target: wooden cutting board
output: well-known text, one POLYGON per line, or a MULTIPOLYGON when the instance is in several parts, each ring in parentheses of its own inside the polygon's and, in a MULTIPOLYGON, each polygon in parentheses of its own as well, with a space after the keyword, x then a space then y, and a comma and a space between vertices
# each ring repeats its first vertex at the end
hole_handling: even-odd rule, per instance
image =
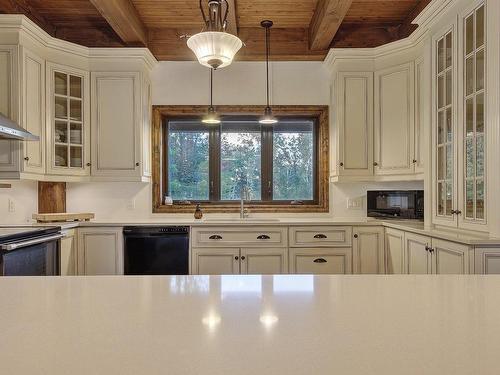
POLYGON ((95 214, 91 213, 49 213, 45 214, 33 214, 31 217, 40 223, 60 222, 71 221, 89 221, 95 217, 95 214))

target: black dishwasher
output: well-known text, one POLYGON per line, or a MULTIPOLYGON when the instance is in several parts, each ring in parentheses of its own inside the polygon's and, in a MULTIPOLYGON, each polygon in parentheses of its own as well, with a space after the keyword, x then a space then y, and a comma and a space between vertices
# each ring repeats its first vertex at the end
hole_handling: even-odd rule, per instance
POLYGON ((124 240, 124 271, 125 275, 187 275, 189 272, 189 228, 182 226, 155 226, 151 227, 143 226, 128 226, 123 228, 124 240))

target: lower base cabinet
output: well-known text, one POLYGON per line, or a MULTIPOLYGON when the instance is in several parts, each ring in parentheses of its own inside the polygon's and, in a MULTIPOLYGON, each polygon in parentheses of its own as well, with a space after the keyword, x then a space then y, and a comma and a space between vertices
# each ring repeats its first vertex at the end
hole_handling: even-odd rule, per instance
POLYGON ((348 248, 318 248, 314 249, 308 248, 290 248, 289 253, 290 273, 295 274, 352 274, 352 248, 348 248))
POLYGON ((387 227, 385 237, 386 263, 386 274, 402 274, 406 273, 404 250, 404 244, 405 232, 403 231, 397 230, 387 227))
POLYGON ((484 274, 489 275, 496 274, 500 274, 500 248, 495 248, 477 247, 475 250, 475 274, 484 274))
POLYGON ((123 236, 121 227, 104 227, 96 228, 92 227, 86 228, 85 227, 78 230, 78 275, 119 275, 123 274, 123 236))
POLYGON ((353 227, 353 274, 385 274, 385 263, 384 234, 385 232, 383 227, 365 226, 367 227, 353 227))
POLYGON ((60 272, 61 276, 71 276, 77 274, 77 235, 75 229, 68 230, 62 231, 63 237, 60 242, 60 272))
POLYGON ((287 248, 193 248, 191 253, 192 257, 191 273, 201 275, 216 275, 239 274, 282 274, 288 272, 287 255, 287 248))

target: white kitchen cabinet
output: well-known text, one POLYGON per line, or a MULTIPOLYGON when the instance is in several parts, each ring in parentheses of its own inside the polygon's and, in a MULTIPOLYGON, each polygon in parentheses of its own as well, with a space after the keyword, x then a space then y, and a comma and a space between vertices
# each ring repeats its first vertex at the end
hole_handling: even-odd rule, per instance
POLYGON ((91 153, 92 157, 91 175, 96 178, 129 181, 143 181, 150 172, 148 147, 150 134, 146 134, 144 123, 150 116, 143 116, 144 106, 143 95, 147 95, 146 89, 149 93, 149 88, 145 87, 145 83, 140 72, 91 72, 91 102, 92 122, 91 129, 92 149, 91 153), (144 156, 148 154, 146 164, 142 163, 144 156))
POLYGON ((207 275, 240 274, 240 265, 239 256, 240 252, 239 248, 223 248, 193 248, 191 254, 191 259, 192 265, 191 270, 191 274, 200 275, 207 275))
POLYGON ((391 228, 386 228, 385 235, 385 242, 386 264, 386 274, 403 274, 406 272, 404 250, 404 241, 405 231, 396 230, 391 228))
POLYGON ((353 227, 353 274, 385 274, 385 259, 384 236, 385 232, 383 227, 367 226, 362 227, 353 227))
POLYGON ((291 247, 347 247, 351 246, 352 240, 352 227, 348 226, 294 226, 289 229, 289 242, 291 247))
POLYGON ((63 231, 64 237, 60 241, 60 272, 61 276, 77 275, 77 240, 76 229, 72 229, 63 231))
POLYGON ((47 174, 63 176, 90 176, 90 106, 89 75, 86 71, 58 64, 48 62, 46 71, 47 79, 47 174))
POLYGON ((406 260, 407 272, 409 274, 432 274, 432 257, 429 251, 432 239, 428 237, 412 233, 406 232, 405 234, 404 251, 406 260))
POLYGON ((414 83, 414 62, 407 63, 375 72, 375 96, 374 147, 375 151, 374 162, 376 175, 397 175, 414 173, 414 102, 415 98, 414 83))
POLYGON ((352 274, 352 248, 289 248, 289 255, 290 273, 297 274, 352 274))
POLYGON ((336 139, 337 143, 336 152, 336 160, 333 164, 336 169, 333 175, 342 176, 373 176, 373 72, 338 72, 336 80, 336 106, 337 110, 336 139))
POLYGON ((288 269, 287 248, 242 248, 240 254, 241 274, 284 274, 288 273, 288 269))
POLYGON ((447 241, 436 239, 432 239, 432 274, 470 274, 469 265, 469 257, 473 249, 465 245, 447 241))
POLYGON ((121 227, 86 227, 78 229, 78 275, 119 275, 123 274, 123 236, 121 227))
POLYGON ((428 82, 426 71, 425 59, 422 57, 415 61, 415 109, 414 144, 414 157, 412 161, 414 165, 415 173, 423 173, 425 172, 427 149, 427 144, 425 141, 425 128, 430 120, 430 114, 426 105, 427 100, 426 91, 426 82, 428 82))
POLYGON ((488 247, 475 247, 475 273, 478 274, 490 275, 494 274, 496 275, 500 275, 500 248, 488 247))

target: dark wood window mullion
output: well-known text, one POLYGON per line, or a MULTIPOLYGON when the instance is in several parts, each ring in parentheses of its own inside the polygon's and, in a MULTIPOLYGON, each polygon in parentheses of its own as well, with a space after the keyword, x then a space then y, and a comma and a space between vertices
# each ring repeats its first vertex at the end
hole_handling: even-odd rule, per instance
POLYGON ((273 201, 273 132, 272 128, 268 127, 262 127, 262 144, 261 148, 262 152, 261 157, 261 197, 262 201, 273 201))
POLYGON ((220 163, 220 133, 221 135, 220 127, 214 127, 209 129, 209 197, 210 201, 219 201, 221 188, 220 183, 220 163))

